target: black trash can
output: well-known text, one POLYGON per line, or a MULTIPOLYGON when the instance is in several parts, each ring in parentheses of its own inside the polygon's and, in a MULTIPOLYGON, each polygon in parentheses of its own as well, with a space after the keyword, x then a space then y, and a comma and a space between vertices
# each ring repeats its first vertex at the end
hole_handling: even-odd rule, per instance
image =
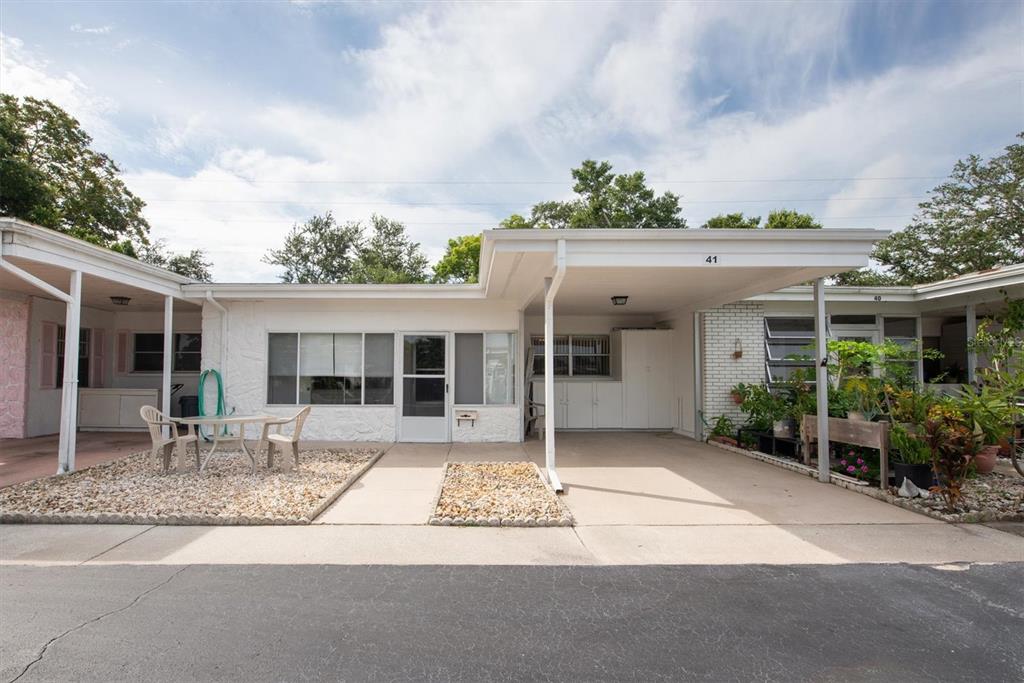
POLYGON ((179 398, 180 416, 185 418, 190 417, 195 417, 199 416, 199 401, 198 396, 193 395, 191 396, 186 395, 179 398))

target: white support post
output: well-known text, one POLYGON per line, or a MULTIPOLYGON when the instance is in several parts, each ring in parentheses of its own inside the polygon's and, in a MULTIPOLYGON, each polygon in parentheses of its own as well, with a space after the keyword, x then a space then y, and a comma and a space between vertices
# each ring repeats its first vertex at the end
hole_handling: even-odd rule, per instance
POLYGON ((545 278, 544 283, 545 298, 544 303, 544 356, 545 396, 544 400, 545 414, 545 462, 549 483, 556 492, 564 490, 556 471, 555 426, 555 413, 554 358, 553 350, 554 342, 554 300, 565 274, 565 241, 560 239, 557 243, 556 262, 556 271, 554 277, 545 278))
POLYGON ((702 363, 702 314, 698 312, 693 312, 693 361, 694 373, 693 377, 694 387, 694 438, 698 441, 704 441, 704 430, 702 418, 703 406, 703 393, 704 387, 702 363))
POLYGON ((969 385, 975 386, 977 371, 977 354, 968 347, 977 334, 977 327, 976 310, 974 304, 967 304, 965 308, 966 324, 966 340, 967 378, 969 385))
POLYGON ((825 299, 825 283, 823 278, 818 278, 814 283, 816 366, 817 427, 818 457, 818 480, 824 483, 830 482, 829 439, 828 402, 828 374, 827 329, 825 299))
MULTIPOLYGON (((161 392, 161 411, 164 415, 169 417, 171 412, 171 380, 173 356, 174 352, 173 343, 173 297, 168 295, 164 301, 163 340, 163 358, 161 392)), ((167 426, 162 427, 164 438, 169 438, 171 429, 167 426)))
POLYGON ((80 271, 72 271, 70 278, 69 296, 66 306, 66 312, 64 342, 64 357, 61 414, 58 450, 58 465, 57 474, 66 474, 75 470, 77 418, 79 349, 82 275, 80 271))

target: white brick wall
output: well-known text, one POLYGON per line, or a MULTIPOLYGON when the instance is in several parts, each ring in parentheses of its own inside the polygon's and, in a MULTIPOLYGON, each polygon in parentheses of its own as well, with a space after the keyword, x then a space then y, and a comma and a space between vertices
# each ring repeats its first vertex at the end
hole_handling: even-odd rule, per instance
POLYGON ((703 314, 703 414, 709 425, 713 425, 715 417, 726 414, 738 424, 743 422, 744 416, 731 398, 729 392, 738 383, 758 383, 764 380, 764 335, 763 328, 764 312, 762 303, 745 301, 729 304, 703 314), (737 338, 741 342, 743 354, 738 360, 733 357, 737 338))

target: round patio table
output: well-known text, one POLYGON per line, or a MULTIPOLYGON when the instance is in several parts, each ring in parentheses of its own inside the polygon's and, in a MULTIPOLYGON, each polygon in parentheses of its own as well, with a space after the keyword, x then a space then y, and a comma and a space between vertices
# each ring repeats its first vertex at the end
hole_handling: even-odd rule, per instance
MULTIPOLYGON (((202 426, 210 427, 213 434, 213 444, 200 464, 199 473, 203 471, 221 443, 237 441, 243 453, 250 459, 253 475, 256 470, 256 458, 245 444, 245 425, 254 424, 264 427, 269 422, 281 419, 276 416, 266 415, 230 415, 228 416, 200 416, 184 418, 170 418, 175 422, 185 425, 202 426), (221 427, 230 427, 238 425, 238 433, 217 434, 221 427)), ((265 427, 256 446, 256 457, 260 453, 266 433, 265 427)), ((185 467, 184 460, 179 458, 178 468, 180 473, 185 467)))

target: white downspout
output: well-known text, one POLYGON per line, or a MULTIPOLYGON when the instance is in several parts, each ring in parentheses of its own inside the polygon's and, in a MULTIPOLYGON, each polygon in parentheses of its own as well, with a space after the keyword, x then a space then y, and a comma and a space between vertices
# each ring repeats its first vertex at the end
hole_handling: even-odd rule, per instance
POLYGON ((228 312, 226 308, 214 298, 211 290, 206 290, 206 299, 211 305, 217 309, 220 314, 221 322, 219 371, 223 382, 225 375, 226 354, 228 329, 228 312))
POLYGON ((824 278, 818 278, 814 283, 816 368, 817 428, 818 450, 818 480, 827 484, 830 480, 829 437, 828 390, 828 374, 827 329, 825 299, 825 285, 824 278))
POLYGON ((965 318, 967 374, 967 381, 972 387, 976 386, 977 376, 977 354, 969 347, 976 336, 977 332, 977 323, 976 306, 972 303, 965 306, 965 318))
POLYGON ((545 445, 546 467, 549 483, 555 491, 561 492, 563 488, 556 471, 555 432, 555 413, 554 358, 553 349, 554 330, 553 309, 555 297, 565 276, 566 266, 566 244, 564 239, 559 239, 556 246, 556 269, 553 277, 545 278, 544 285, 545 292, 544 307, 544 334, 545 344, 544 348, 545 406, 545 445))

